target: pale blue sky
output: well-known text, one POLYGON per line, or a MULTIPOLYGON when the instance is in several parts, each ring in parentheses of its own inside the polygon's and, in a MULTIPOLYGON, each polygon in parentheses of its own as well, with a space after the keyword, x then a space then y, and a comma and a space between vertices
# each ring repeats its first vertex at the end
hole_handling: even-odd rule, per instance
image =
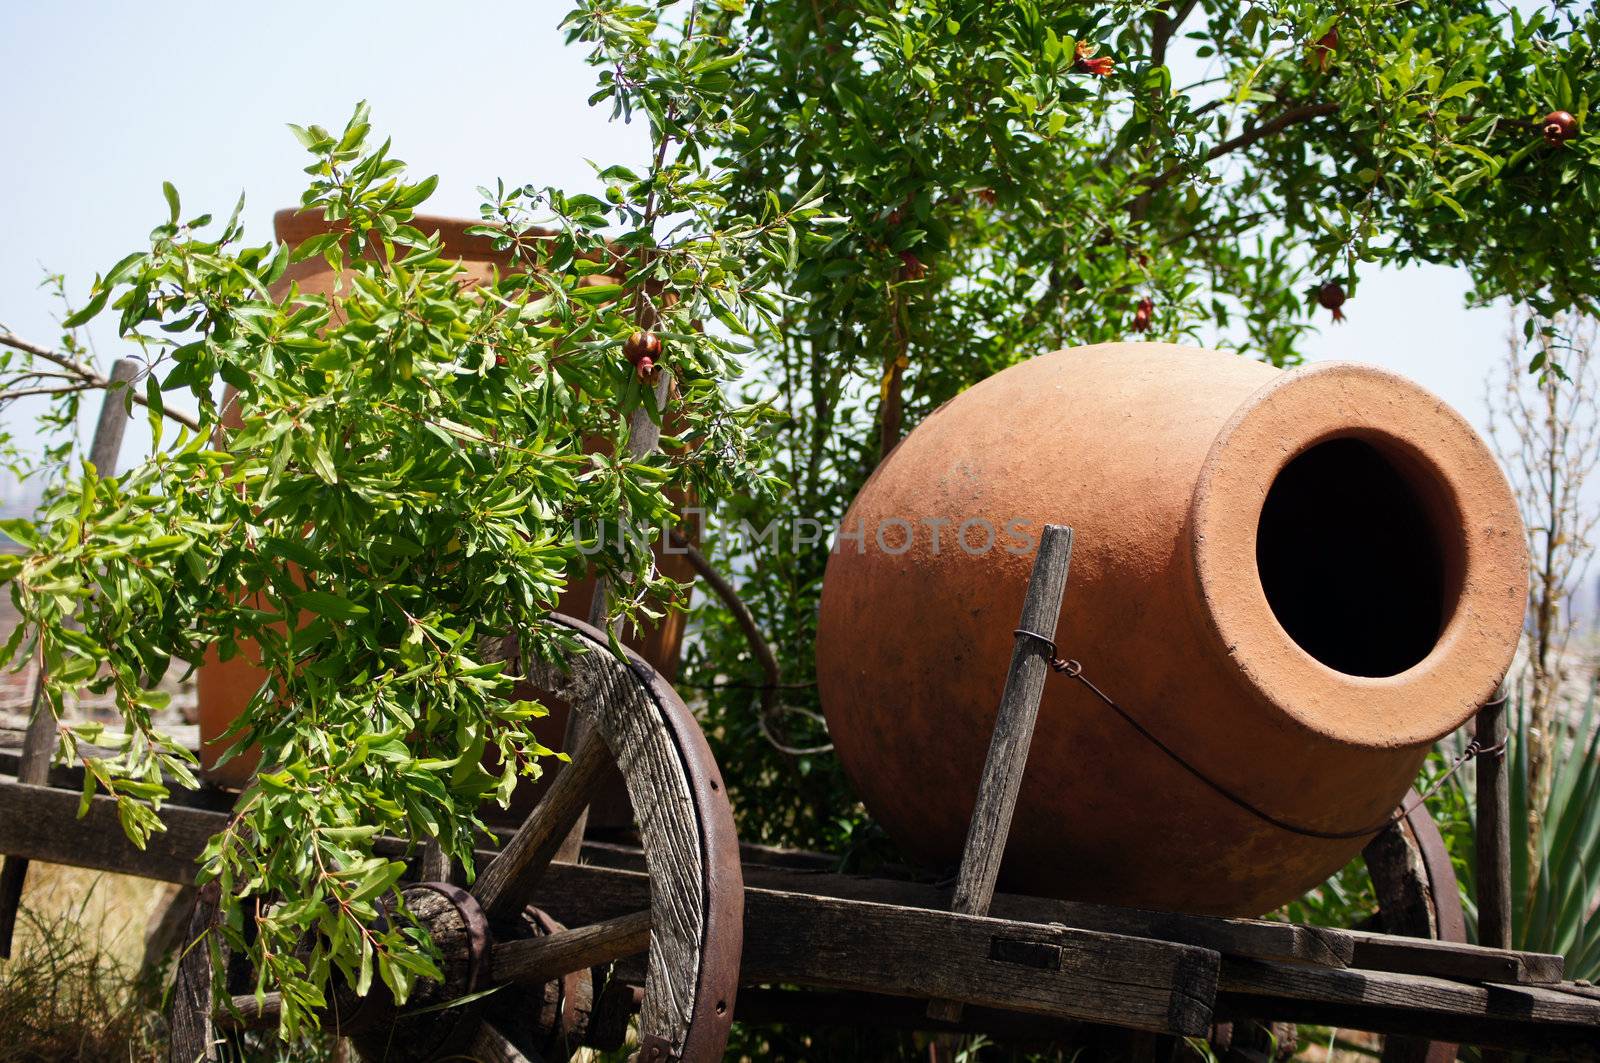
MULTIPOLYGON (((640 162, 646 154, 643 130, 609 122, 585 104, 594 80, 579 51, 567 48, 555 27, 566 0, 509 4, 274 0, 267 4, 225 4, 156 0, 133 3, 7 0, 0 4, 0 64, 9 90, 0 125, 7 158, 0 177, 0 321, 25 337, 52 343, 59 309, 38 284, 46 270, 66 274, 70 290, 81 295, 97 272, 144 243, 150 227, 165 217, 160 182, 170 179, 181 191, 186 216, 206 210, 225 216, 241 190, 247 192, 247 235, 265 240, 274 209, 295 204, 301 185, 301 153, 284 123, 341 124, 359 98, 372 102, 375 128, 393 137, 396 151, 417 173, 441 176, 430 212, 476 215, 478 185, 533 182, 576 189, 593 187, 589 161, 640 162)), ((1483 426, 1485 373, 1503 356, 1506 319, 1502 309, 1465 310, 1466 277, 1458 271, 1433 267, 1368 275, 1342 326, 1327 325, 1306 346, 1311 359, 1350 358, 1380 364, 1415 378, 1483 426)), ((112 330, 99 321, 91 331, 102 358, 118 350, 112 330)))

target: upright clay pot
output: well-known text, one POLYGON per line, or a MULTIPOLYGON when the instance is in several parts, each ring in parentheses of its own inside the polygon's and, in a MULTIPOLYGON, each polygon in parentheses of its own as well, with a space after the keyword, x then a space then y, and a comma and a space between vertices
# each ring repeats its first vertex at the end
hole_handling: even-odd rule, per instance
MULTIPOLYGON (((1265 814, 1305 829, 1345 832, 1380 822, 1406 794, 1432 741, 1469 719, 1503 675, 1518 639, 1528 571, 1514 498, 1488 449, 1458 414, 1424 389, 1387 372, 1351 363, 1282 370, 1227 354, 1148 342, 1063 350, 1013 366, 952 399, 909 435, 872 476, 850 509, 826 572, 817 645, 820 692, 837 753, 867 806, 906 850, 937 865, 958 861, 996 713, 1037 538, 1045 522, 1071 525, 1077 532, 1057 638, 1062 655, 1196 770, 1265 814)), ((1024 892, 1204 913, 1255 915, 1280 906, 1341 868, 1367 839, 1317 839, 1272 825, 1209 788, 1070 677, 1048 678, 1001 881, 1024 892)))
MULTIPOLYGON (((225 663, 211 650, 196 673, 202 765, 211 781, 232 786, 243 785, 255 771, 257 758, 249 751, 218 767, 216 763, 226 746, 216 741, 243 711, 263 681, 264 672, 255 664, 249 647, 225 663)), ((439 233, 445 256, 460 260, 467 284, 483 284, 508 267, 508 255, 494 249, 491 239, 466 233, 466 229, 482 222, 431 216, 416 216, 411 224, 425 233, 439 233)), ((675 675, 680 657, 684 620, 681 612, 666 615, 660 624, 623 640, 670 680, 675 675)), ((304 294, 331 294, 339 277, 319 255, 290 265, 271 292, 280 299, 296 283, 304 294)), ((330 229, 320 215, 288 209, 274 215, 275 233, 279 241, 294 245, 330 229)), ((594 589, 594 580, 578 573, 560 600, 558 611, 586 618, 594 589)), ((551 714, 535 726, 541 741, 553 748, 561 749, 567 713, 565 703, 547 699, 551 714)), ((662 573, 680 582, 691 583, 696 576, 685 555, 657 550, 657 563, 662 573)), ((551 775, 534 787, 520 787, 515 812, 535 798, 551 775)), ((597 274, 590 283, 603 283, 608 279, 597 274)), ((538 692, 524 690, 520 696, 536 696, 538 692)))

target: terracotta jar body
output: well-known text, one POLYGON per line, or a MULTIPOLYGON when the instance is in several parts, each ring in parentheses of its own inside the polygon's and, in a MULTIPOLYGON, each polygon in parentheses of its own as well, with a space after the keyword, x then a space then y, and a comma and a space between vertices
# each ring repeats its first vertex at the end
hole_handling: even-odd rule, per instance
MULTIPOLYGON (((233 786, 243 785, 255 770, 257 757, 244 753, 218 768, 214 765, 225 747, 216 741, 241 714, 264 680, 264 672, 254 663, 251 645, 226 663, 210 650, 196 675, 202 764, 212 781, 233 786)), ((419 215, 412 224, 425 233, 439 232, 446 256, 460 260, 467 283, 485 283, 508 264, 506 255, 495 250, 491 239, 466 234, 466 229, 481 222, 419 215)), ((676 672, 680 656, 684 620, 681 613, 669 613, 658 626, 623 640, 671 681, 676 672)), ((331 294, 339 277, 319 255, 290 265, 272 292, 280 299, 293 283, 307 294, 331 294)), ((284 209, 273 217, 278 240, 293 245, 329 229, 320 216, 284 209)), ((561 598, 558 611, 586 619, 595 583, 579 572, 561 598)), ((546 702, 552 713, 535 727, 541 741, 551 748, 561 748, 567 715, 566 704, 553 700, 546 702)), ((658 551, 657 563, 663 574, 684 583, 694 580, 694 571, 682 553, 658 551)), ((530 804, 552 776, 549 772, 539 785, 519 787, 515 812, 530 804)), ((596 275, 592 283, 603 283, 607 278, 596 275)), ((520 696, 537 696, 537 692, 523 691, 520 696)))
MULTIPOLYGON (((1461 724, 1490 696, 1515 650, 1528 573, 1518 510, 1492 455, 1462 418, 1433 395, 1389 372, 1340 363, 1285 371, 1223 353, 1152 343, 1099 345, 1041 356, 985 380, 937 410, 891 453, 853 502, 825 574, 817 648, 820 691, 837 753, 868 807, 906 850, 936 865, 958 862, 995 716, 1038 535, 1046 522, 1071 525, 1077 533, 1056 641, 1099 687, 1200 772, 1264 812, 1300 827, 1337 832, 1379 823, 1408 790, 1431 742, 1461 724)), ((1268 824, 1213 791, 1070 678, 1052 674, 1046 687, 1002 874, 1003 884, 1033 893, 1194 912, 1251 915, 1275 909, 1338 870, 1367 839, 1313 839, 1268 824)))

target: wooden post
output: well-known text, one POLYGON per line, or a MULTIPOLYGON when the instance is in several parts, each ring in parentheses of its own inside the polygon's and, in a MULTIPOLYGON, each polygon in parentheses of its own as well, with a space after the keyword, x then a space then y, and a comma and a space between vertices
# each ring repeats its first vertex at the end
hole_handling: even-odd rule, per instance
POLYGON ((184 949, 179 958, 173 986, 168 1051, 168 1063, 211 1063, 219 1058, 212 1006, 213 973, 211 943, 207 938, 214 928, 221 893, 214 881, 198 890, 184 949))
POLYGON ((1476 768, 1477 819, 1476 828, 1476 861, 1478 928, 1478 944, 1491 947, 1510 948, 1512 938, 1512 902, 1510 876, 1510 829, 1509 778, 1506 768, 1504 744, 1508 735, 1505 713, 1507 697, 1503 684, 1493 699, 1483 706, 1476 718, 1475 738, 1481 748, 1499 748, 1499 753, 1478 757, 1476 768))
MULTIPOLYGON (((143 369, 143 363, 133 358, 123 358, 114 363, 87 458, 101 477, 114 476, 128 417, 128 388, 143 369)), ((34 680, 30 721, 25 734, 17 775, 18 782, 39 785, 46 784, 53 752, 56 746, 56 719, 45 703, 43 664, 41 660, 34 680)), ((7 857, 0 869, 0 958, 10 959, 16 919, 25 882, 28 861, 7 857)))
MULTIPOLYGON (((1026 593, 1011 661, 966 842, 951 909, 959 914, 981 916, 988 914, 1029 752, 1042 693, 1049 673, 1050 647, 1040 639, 1019 632, 1031 632, 1053 641, 1068 574, 1073 538, 1072 528, 1059 525, 1045 526, 1026 593)), ((929 1017, 946 1021, 958 1021, 963 1007, 957 1002, 940 1000, 930 1002, 929 1017)))
MULTIPOLYGON (((661 429, 650 417, 647 409, 641 407, 630 416, 628 455, 636 459, 658 450, 661 429)), ((586 805, 553 858, 559 862, 574 863, 578 861, 587 825, 588 810, 586 805)), ((605 625, 608 591, 608 581, 604 575, 597 575, 587 617, 588 623, 600 629, 605 625)), ((584 736, 586 725, 580 714, 570 708, 563 743, 563 750, 569 752, 576 749, 584 736)), ((669 373, 662 371, 655 386, 656 408, 662 409, 670 389, 669 373)))

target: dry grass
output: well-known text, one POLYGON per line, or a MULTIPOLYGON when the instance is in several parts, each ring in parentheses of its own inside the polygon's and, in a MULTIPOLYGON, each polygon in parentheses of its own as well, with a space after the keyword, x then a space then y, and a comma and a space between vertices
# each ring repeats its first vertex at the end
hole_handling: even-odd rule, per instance
POLYGON ((144 1063, 161 1059, 159 1017, 153 1006, 157 987, 137 985, 137 963, 142 953, 145 918, 160 895, 161 887, 115 876, 99 876, 76 870, 37 865, 31 869, 12 959, 0 967, 0 1060, 18 1063, 144 1063))

